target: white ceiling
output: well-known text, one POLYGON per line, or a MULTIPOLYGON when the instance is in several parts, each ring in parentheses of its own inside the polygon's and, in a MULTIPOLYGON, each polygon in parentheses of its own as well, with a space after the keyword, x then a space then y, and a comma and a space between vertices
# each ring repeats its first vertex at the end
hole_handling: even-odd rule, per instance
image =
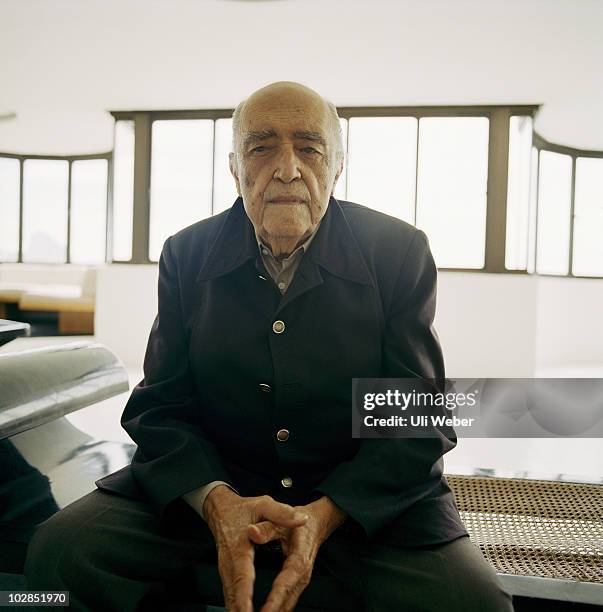
POLYGON ((0 0, 0 114, 17 111, 17 120, 0 122, 0 151, 39 154, 74 154, 106 151, 112 148, 112 120, 108 110, 231 107, 259 86, 277 80, 296 80, 310 85, 340 105, 400 105, 542 103, 535 127, 548 140, 581 148, 603 149, 603 2, 595 0, 280 0, 269 1, 193 0, 0 0))

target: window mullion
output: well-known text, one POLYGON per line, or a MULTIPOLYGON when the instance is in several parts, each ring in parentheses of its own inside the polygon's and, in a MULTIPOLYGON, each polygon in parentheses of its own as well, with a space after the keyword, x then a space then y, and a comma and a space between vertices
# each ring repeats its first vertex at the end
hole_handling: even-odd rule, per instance
POLYGON ((498 273, 506 272, 505 263, 506 233, 507 194, 509 138, 509 125, 511 113, 509 109, 494 109, 490 115, 489 130, 486 226, 485 260, 484 271, 498 273))
POLYGON ((150 263, 149 254, 150 195, 151 151, 151 118, 149 113, 136 113, 134 118, 135 128, 134 179, 133 210, 132 254, 131 263, 150 263))

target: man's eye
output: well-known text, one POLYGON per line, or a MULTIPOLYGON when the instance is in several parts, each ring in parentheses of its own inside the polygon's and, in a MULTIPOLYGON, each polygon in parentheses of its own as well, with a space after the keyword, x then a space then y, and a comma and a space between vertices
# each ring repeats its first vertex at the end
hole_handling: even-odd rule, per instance
POLYGON ((303 153, 309 154, 318 153, 319 153, 319 151, 312 147, 305 147, 301 149, 303 153))
POLYGON ((268 150, 268 148, 264 146, 258 146, 251 149, 252 154, 253 153, 262 153, 268 150))

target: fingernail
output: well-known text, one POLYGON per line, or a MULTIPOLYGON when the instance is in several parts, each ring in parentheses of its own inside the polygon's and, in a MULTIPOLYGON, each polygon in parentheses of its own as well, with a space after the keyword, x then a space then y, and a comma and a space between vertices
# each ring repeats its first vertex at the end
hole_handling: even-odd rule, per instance
POLYGON ((309 517, 307 513, 299 511, 296 511, 293 516, 294 520, 299 521, 304 521, 308 519, 309 517))

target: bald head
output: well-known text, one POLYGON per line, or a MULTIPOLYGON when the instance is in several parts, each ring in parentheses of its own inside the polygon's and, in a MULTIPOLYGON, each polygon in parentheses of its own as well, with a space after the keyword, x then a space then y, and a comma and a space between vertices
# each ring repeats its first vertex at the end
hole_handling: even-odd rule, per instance
POLYGON ((263 112, 280 107, 299 108, 303 107, 310 108, 312 113, 325 116, 329 133, 333 139, 335 153, 339 157, 343 157, 343 140, 339 117, 335 105, 321 96, 314 90, 302 84, 290 81, 280 81, 268 85, 253 92, 249 97, 238 104, 233 113, 233 152, 238 152, 245 126, 249 124, 249 115, 258 112, 263 112))

